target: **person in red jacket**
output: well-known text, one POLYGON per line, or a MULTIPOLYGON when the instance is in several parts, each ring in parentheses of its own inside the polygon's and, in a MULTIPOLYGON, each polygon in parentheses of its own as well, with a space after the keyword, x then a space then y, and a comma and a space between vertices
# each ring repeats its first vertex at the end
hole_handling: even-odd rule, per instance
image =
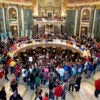
POLYGON ((43 96, 43 100, 49 100, 48 93, 45 93, 44 98, 43 96))
POLYGON ((98 96, 100 93, 100 78, 97 80, 95 80, 95 93, 94 94, 97 99, 98 97, 98 96))
POLYGON ((59 81, 57 87, 55 87, 54 92, 55 99, 56 97, 57 99, 62 96, 62 85, 61 87, 60 83, 59 81))
POLYGON ((14 69, 14 72, 17 82, 20 75, 20 66, 17 64, 14 69))

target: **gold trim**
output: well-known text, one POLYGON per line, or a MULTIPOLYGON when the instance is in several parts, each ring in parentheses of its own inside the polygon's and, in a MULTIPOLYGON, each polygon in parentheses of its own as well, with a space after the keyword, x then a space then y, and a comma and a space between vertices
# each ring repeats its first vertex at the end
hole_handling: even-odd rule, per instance
POLYGON ((32 2, 17 2, 5 0, 1 0, 3 1, 0 1, 0 3, 2 3, 10 5, 10 4, 13 5, 19 5, 22 6, 20 5, 27 6, 32 6, 32 2))

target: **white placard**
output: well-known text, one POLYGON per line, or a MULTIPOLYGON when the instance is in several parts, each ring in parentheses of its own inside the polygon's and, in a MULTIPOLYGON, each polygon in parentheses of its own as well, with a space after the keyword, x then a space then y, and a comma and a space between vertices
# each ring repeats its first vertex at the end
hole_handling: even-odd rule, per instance
POLYGON ((29 57, 29 62, 32 62, 33 60, 33 58, 31 57, 29 57))

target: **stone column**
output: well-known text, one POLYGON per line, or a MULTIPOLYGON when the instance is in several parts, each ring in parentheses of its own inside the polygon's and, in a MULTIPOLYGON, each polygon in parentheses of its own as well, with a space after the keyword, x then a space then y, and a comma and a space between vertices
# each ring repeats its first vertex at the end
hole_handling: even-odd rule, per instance
POLYGON ((24 12, 22 7, 21 10, 21 14, 22 26, 22 31, 24 31, 24 12))
POLYGON ((42 28, 42 34, 45 34, 45 25, 43 25, 42 28))
POLYGON ((92 36, 90 37, 94 38, 94 30, 96 18, 96 10, 95 8, 94 14, 93 25, 92 32, 92 36))
POLYGON ((37 34, 38 30, 38 24, 34 25, 34 34, 37 34))
POLYGON ((5 14, 4 7, 2 7, 3 18, 4 28, 4 32, 6 32, 6 28, 5 19, 5 14))
POLYGON ((54 25, 54 35, 57 31, 57 27, 58 26, 54 25))
POLYGON ((34 15, 37 16, 39 15, 39 10, 38 12, 39 7, 38 4, 39 6, 38 2, 40 1, 36 0, 36 5, 34 5, 34 15))
POLYGON ((78 10, 76 10, 75 17, 75 22, 74 31, 74 35, 76 35, 77 26, 77 22, 78 14, 78 10))
POLYGON ((65 31, 65 25, 61 25, 61 33, 63 33, 64 35, 65 31))

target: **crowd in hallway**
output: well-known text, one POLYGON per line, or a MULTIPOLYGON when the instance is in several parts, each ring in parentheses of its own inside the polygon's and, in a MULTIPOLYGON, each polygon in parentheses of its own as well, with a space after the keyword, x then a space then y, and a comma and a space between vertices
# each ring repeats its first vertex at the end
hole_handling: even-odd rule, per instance
MULTIPOLYGON (((42 49, 44 48, 39 48, 34 51, 35 50, 30 50, 26 52, 22 53, 21 53, 19 57, 11 58, 8 54, 9 49, 10 51, 10 47, 19 42, 28 40, 30 41, 29 37, 25 38, 18 39, 16 38, 12 38, 4 42, 0 42, 0 64, 4 65, 3 66, 4 77, 8 82, 9 80, 8 74, 13 74, 15 75, 15 79, 12 79, 10 86, 12 90, 13 94, 11 96, 9 100, 18 100, 23 100, 23 99, 18 92, 18 87, 19 81, 22 77, 23 82, 29 86, 34 92, 35 90, 35 100, 56 100, 60 98, 64 99, 65 100, 66 94, 66 92, 71 92, 76 91, 76 92, 80 91, 82 78, 83 79, 88 79, 92 77, 90 76, 96 73, 94 72, 100 71, 100 51, 97 47, 95 39, 88 38, 85 36, 81 36, 80 38, 76 36, 72 36, 64 35, 63 34, 63 39, 69 40, 73 42, 79 43, 81 45, 85 45, 90 52, 91 56, 89 57, 80 57, 80 55, 69 50, 67 50, 59 52, 59 50, 51 48, 42 49), (44 87, 45 85, 49 90, 50 91, 43 94, 45 95, 42 95, 43 92, 42 87, 44 87), (13 66, 10 65, 12 64, 8 64, 12 61, 15 62, 13 66)), ((96 81, 95 85, 96 87, 95 95, 97 98, 100 92, 100 79, 96 81)), ((6 93, 5 88, 7 88, 3 86, 0 92, 3 96, 2 95, 1 97, 2 100, 6 100, 6 93), (3 97, 5 98, 2 99, 2 97, 3 97)), ((41 34, 39 35, 34 38, 40 39, 45 38, 47 39, 51 39, 52 38, 47 35, 46 35, 43 37, 41 34)), ((62 38, 57 35, 53 36, 56 38, 62 38)))

